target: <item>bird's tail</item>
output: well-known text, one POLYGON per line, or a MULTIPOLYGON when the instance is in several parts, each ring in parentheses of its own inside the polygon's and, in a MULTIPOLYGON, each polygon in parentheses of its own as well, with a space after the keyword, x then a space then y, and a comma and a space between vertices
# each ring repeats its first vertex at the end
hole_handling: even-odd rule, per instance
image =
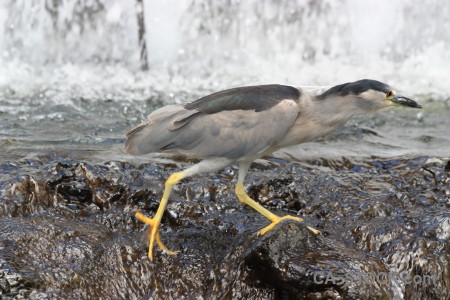
POLYGON ((142 155, 163 149, 168 144, 172 143, 176 133, 170 130, 174 120, 180 112, 184 110, 183 105, 170 105, 161 108, 153 112, 148 116, 147 120, 132 129, 126 133, 125 151, 129 154, 134 155, 142 155))

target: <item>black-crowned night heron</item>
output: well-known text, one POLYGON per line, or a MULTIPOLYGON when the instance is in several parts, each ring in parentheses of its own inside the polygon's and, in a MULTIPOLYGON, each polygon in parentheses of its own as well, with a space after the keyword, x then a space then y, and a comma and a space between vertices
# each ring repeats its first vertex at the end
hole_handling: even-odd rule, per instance
MULTIPOLYGON (((155 240, 162 249, 171 254, 177 253, 167 249, 161 241, 159 233, 159 226, 173 186, 182 179, 200 173, 213 172, 239 162, 239 173, 235 192, 240 202, 247 204, 270 220, 271 224, 257 232, 263 235, 283 219, 303 220, 299 217, 291 216, 278 216, 269 211, 253 200, 246 194, 243 183, 247 172, 252 162, 281 148, 311 141, 343 126, 352 116, 370 113, 392 106, 404 106, 422 108, 419 104, 412 100, 398 94, 389 85, 373 80, 362 80, 335 86, 317 96, 312 95, 300 89, 283 85, 265 85, 234 88, 214 93, 187 104, 171 105, 160 108, 149 115, 147 120, 127 133, 126 152, 133 155, 141 155, 158 151, 168 151, 203 159, 202 161, 180 172, 174 173, 167 179, 162 199, 154 218, 149 218, 137 211, 136 217, 150 226, 149 233, 150 240, 148 255, 151 260, 155 240)), ((319 233, 314 228, 308 227, 313 233, 319 233)))

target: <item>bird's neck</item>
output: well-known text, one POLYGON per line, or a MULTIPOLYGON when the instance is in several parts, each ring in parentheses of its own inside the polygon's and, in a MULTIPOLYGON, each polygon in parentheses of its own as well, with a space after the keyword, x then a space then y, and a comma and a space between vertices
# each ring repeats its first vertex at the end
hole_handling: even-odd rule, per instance
POLYGON ((367 113, 357 104, 357 97, 334 97, 331 99, 319 99, 313 96, 310 109, 311 117, 316 121, 322 124, 334 127, 340 127, 344 125, 350 118, 356 115, 359 115, 367 113))

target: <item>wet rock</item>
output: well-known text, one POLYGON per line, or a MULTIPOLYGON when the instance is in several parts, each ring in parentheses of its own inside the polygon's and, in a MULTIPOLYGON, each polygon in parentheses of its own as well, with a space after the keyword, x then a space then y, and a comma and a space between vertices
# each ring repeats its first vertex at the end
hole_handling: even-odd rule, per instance
POLYGON ((10 293, 11 286, 8 280, 4 276, 4 274, 2 274, 2 276, 0 278, 0 286, 1 294, 6 294, 10 293))
POLYGON ((383 298, 391 294, 392 284, 388 280, 377 282, 371 278, 371 274, 387 273, 387 269, 380 260, 369 257, 336 240, 314 235, 304 225, 290 221, 279 226, 265 235, 245 257, 245 266, 249 273, 249 282, 257 282, 274 290, 275 297, 281 299, 314 299, 320 295, 319 299, 325 298, 332 294, 335 299, 341 298, 350 299, 368 299, 383 298))
POLYGON ((169 165, 144 164, 139 166, 111 161, 100 164, 76 161, 49 155, 38 163, 28 161, 3 164, 0 187, 0 290, 4 298, 30 298, 141 299, 145 298, 266 299, 362 299, 370 298, 447 299, 449 282, 450 182, 446 162, 425 157, 408 160, 333 161, 321 160, 297 164, 276 160, 266 164, 258 163, 248 177, 247 189, 250 195, 265 206, 280 215, 291 214, 301 216, 305 223, 283 222, 261 238, 254 233, 269 223, 265 218, 237 201, 234 191, 236 169, 232 167, 211 176, 196 176, 186 179, 175 187, 162 222, 161 238, 169 249, 181 251, 177 256, 168 255, 156 248, 154 262, 147 259, 146 226, 133 218, 136 208, 151 217, 157 209, 165 179, 180 167, 176 163, 169 165), (316 236, 306 229, 305 224, 321 230, 322 235, 316 236))
POLYGON ((83 182, 72 181, 68 183, 58 184, 55 189, 55 195, 58 199, 60 201, 77 202, 84 203, 92 200, 92 192, 87 184, 83 182))

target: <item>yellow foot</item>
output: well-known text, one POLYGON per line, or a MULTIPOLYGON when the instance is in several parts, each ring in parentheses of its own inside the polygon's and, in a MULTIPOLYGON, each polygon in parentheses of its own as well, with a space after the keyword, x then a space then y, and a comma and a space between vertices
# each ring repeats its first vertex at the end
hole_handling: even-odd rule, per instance
MULTIPOLYGON (((277 224, 283 220, 288 219, 290 219, 302 222, 304 220, 300 218, 288 215, 287 216, 281 217, 275 216, 277 217, 271 220, 272 222, 271 224, 265 227, 258 232, 258 235, 263 235, 269 231, 270 230, 274 228, 277 224)), ((311 227, 307 226, 308 229, 311 230, 314 234, 318 234, 321 232, 311 227)))
POLYGON ((151 261, 153 258, 153 245, 155 240, 161 249, 170 254, 173 255, 177 254, 180 251, 172 251, 167 248, 162 242, 160 238, 159 230, 160 220, 156 220, 155 218, 149 218, 145 216, 138 211, 137 210, 135 217, 141 221, 142 222, 148 224, 150 228, 148 233, 150 242, 149 241, 149 245, 148 256, 151 261))

